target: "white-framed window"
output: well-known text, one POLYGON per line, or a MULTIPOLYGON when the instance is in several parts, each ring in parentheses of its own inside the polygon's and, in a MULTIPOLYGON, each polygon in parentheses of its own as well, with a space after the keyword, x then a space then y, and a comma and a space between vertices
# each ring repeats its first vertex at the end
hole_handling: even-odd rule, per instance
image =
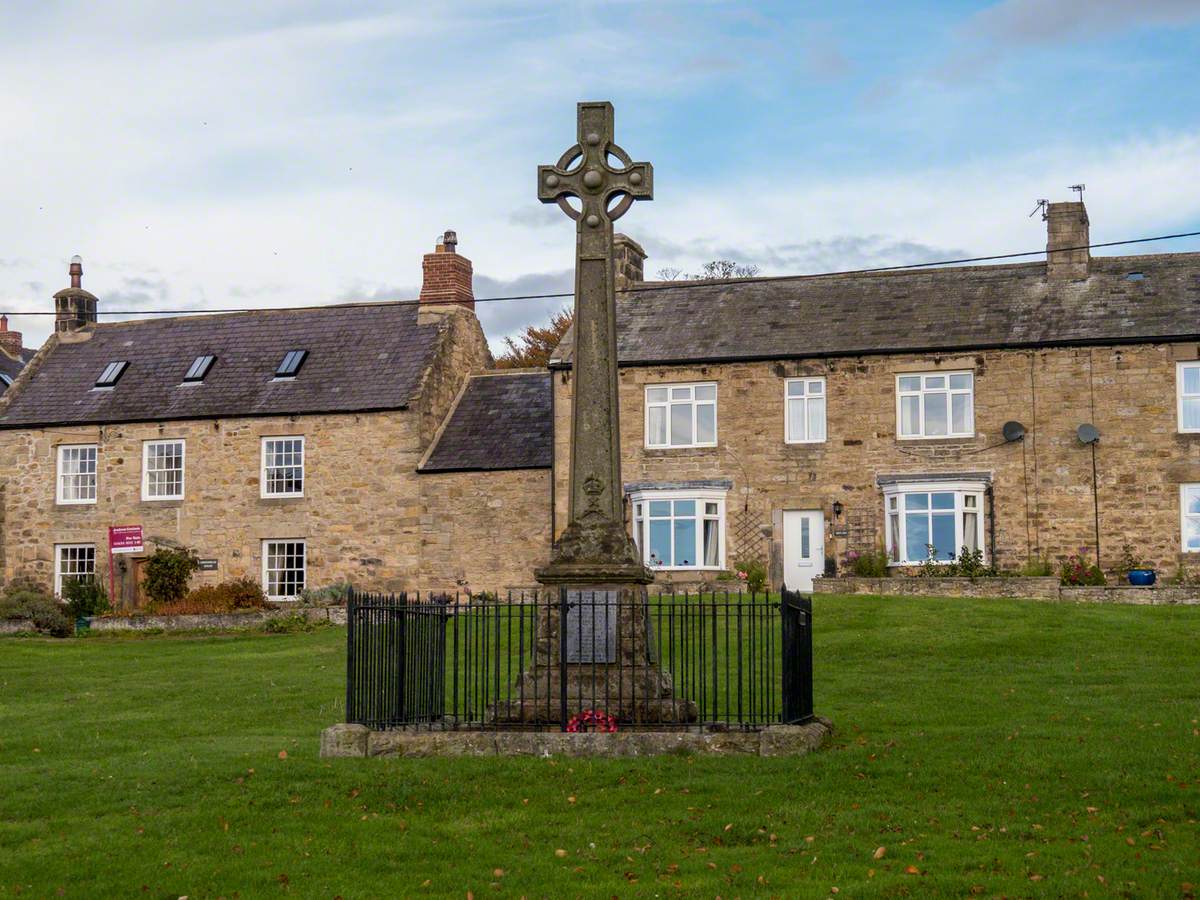
POLYGON ((264 437, 262 441, 261 494, 262 498, 275 498, 302 497, 304 489, 304 462, 305 438, 301 436, 287 436, 285 437, 264 437))
POLYGON ((633 508, 634 538, 645 564, 655 569, 724 569, 725 517, 725 490, 649 490, 630 493, 633 508))
POLYGON ((185 441, 181 439, 144 441, 143 446, 143 467, 142 500, 169 500, 184 499, 184 477, 185 441))
POLYGON ((717 385, 713 383, 652 385, 645 388, 645 446, 649 448, 716 447, 717 439, 717 385))
POLYGON ((97 496, 97 470, 98 446, 94 444, 85 445, 60 445, 57 450, 57 503, 62 504, 95 504, 97 496))
POLYGON ((1200 433, 1200 361, 1195 362, 1177 362, 1177 392, 1178 432, 1183 433, 1200 433))
POLYGON ((948 562, 957 558, 964 546, 970 551, 981 550, 986 554, 983 538, 985 484, 975 481, 956 482, 898 483, 884 486, 886 545, 892 565, 915 565, 926 561, 930 556, 929 546, 933 546, 932 557, 939 562, 948 562))
POLYGON ((785 442, 790 443, 820 443, 826 441, 826 406, 825 379, 821 377, 786 378, 785 387, 785 442))
POLYGON ((306 541, 296 539, 269 539, 262 542, 263 577, 263 590, 269 600, 295 600, 306 588, 306 541))
POLYGON ((1180 488, 1181 523, 1181 547, 1183 552, 1194 553, 1200 553, 1200 484, 1182 484, 1180 488))
POLYGON ((897 415, 897 436, 903 438, 970 437, 974 435, 973 398, 973 374, 969 372, 940 372, 936 373, 904 373, 896 375, 897 415))
POLYGON ((96 549, 94 544, 55 544, 54 590, 56 596, 62 596, 64 582, 68 580, 93 580, 96 574, 96 549))

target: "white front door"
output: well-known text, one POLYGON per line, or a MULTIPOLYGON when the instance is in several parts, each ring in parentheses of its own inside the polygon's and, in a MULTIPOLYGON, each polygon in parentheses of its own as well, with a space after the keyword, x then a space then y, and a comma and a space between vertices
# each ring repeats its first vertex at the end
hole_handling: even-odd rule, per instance
POLYGON ((814 577, 822 574, 824 570, 824 522, 822 510, 788 510, 783 512, 783 571, 784 583, 787 589, 808 592, 812 590, 814 577))

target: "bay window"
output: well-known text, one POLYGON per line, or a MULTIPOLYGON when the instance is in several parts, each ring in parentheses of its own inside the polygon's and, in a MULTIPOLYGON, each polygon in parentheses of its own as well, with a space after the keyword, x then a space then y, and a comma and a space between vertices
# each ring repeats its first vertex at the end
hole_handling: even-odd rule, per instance
POLYGON ((885 520, 885 540, 890 561, 894 565, 917 565, 931 558, 937 562, 950 562, 956 559, 964 547, 970 552, 984 549, 983 528, 985 485, 981 482, 903 482, 884 485, 885 520))
POLYGON ((725 491, 687 491, 642 491, 629 494, 633 509, 634 538, 644 563, 654 569, 724 569, 724 543, 725 491))

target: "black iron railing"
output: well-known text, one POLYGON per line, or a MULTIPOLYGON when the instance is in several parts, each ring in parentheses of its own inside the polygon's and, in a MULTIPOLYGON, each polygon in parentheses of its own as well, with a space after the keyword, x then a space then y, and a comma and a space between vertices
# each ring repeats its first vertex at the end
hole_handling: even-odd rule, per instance
POLYGON ((635 592, 563 590, 510 594, 501 600, 453 596, 351 594, 348 601, 347 720, 374 728, 412 727, 436 729, 512 728, 569 730, 602 727, 757 729, 771 724, 804 722, 812 718, 812 598, 785 590, 781 596, 729 593, 639 595, 635 592))

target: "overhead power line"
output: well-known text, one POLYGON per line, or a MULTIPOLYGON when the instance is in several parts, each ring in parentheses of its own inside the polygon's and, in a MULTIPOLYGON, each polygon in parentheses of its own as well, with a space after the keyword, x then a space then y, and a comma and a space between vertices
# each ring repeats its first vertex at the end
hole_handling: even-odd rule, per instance
MULTIPOLYGON (((701 289, 733 283, 795 281, 842 276, 889 272, 1021 258, 1047 254, 1046 249, 887 266, 787 275, 765 276, 697 281, 675 281, 644 283, 635 288, 626 289, 641 292, 664 290, 701 289)), ((135 316, 235 313, 294 309, 298 307, 246 307, 230 308, 153 310, 98 310, 98 315, 118 316, 135 316)), ((1054 252, 1060 253, 1193 237, 1200 237, 1200 231, 1194 231, 1060 248, 1054 252)), ((571 298, 574 292, 549 293, 509 295, 473 299, 476 303, 571 298)), ((30 316, 57 315, 54 310, 6 311, 8 316, 30 316)), ((394 305, 419 305, 419 300, 388 301, 394 305)), ((305 309, 322 307, 299 307, 305 309)))

